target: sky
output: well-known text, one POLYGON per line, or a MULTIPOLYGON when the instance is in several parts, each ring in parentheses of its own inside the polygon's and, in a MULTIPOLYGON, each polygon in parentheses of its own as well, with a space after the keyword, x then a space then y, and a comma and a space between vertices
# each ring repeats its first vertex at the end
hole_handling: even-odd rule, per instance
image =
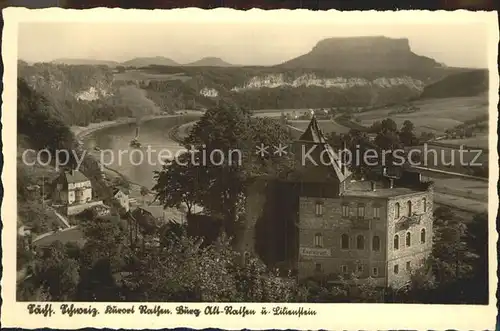
POLYGON ((123 61, 136 57, 149 56, 162 56, 170 58, 180 63, 189 63, 208 56, 219 57, 232 64, 245 65, 271 65, 278 64, 310 51, 318 41, 331 37, 337 37, 381 35, 394 38, 408 38, 413 53, 430 57, 449 66, 484 68, 488 67, 487 52, 488 43, 487 26, 480 23, 457 24, 419 24, 377 25, 321 23, 294 24, 265 22, 257 24, 249 22, 229 23, 210 22, 196 23, 173 22, 167 23, 96 23, 36 22, 19 24, 18 45, 18 58, 30 62, 45 62, 60 58, 76 58, 123 61))

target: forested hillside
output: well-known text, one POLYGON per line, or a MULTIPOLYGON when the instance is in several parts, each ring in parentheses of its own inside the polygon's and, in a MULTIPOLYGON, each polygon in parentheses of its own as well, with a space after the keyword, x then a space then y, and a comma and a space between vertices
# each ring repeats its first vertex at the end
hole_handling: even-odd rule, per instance
MULTIPOLYGON (((115 119, 121 117, 133 117, 137 111, 143 111, 142 103, 138 105, 126 99, 136 91, 127 90, 125 86, 114 83, 112 70, 105 66, 75 65, 77 66, 42 63, 30 66, 20 61, 18 70, 20 79, 19 83, 31 87, 51 105, 48 111, 56 118, 68 125, 85 126, 93 122, 98 122, 115 119)), ((134 93, 139 95, 142 93, 134 93)))
POLYGON ((446 67, 429 58, 412 53, 407 39, 393 39, 382 37, 365 37, 361 38, 334 38, 322 40, 308 53, 274 67, 244 67, 228 66, 219 58, 207 58, 197 61, 195 65, 180 65, 165 57, 138 58, 131 62, 136 67, 124 66, 117 67, 102 65, 71 65, 48 63, 29 65, 19 62, 19 75, 33 88, 47 97, 59 112, 58 116, 68 125, 86 125, 90 123, 122 117, 139 117, 150 114, 188 109, 208 109, 218 105, 237 105, 247 109, 340 108, 360 110, 402 103, 410 100, 444 93, 449 96, 474 94, 477 89, 484 90, 484 84, 475 82, 485 78, 476 72, 464 72, 464 69, 446 67), (471 80, 475 88, 466 88, 471 80))
POLYGON ((489 72, 485 69, 478 69, 476 70, 470 70, 450 75, 435 83, 428 85, 424 90, 421 96, 423 98, 438 98, 461 97, 474 96, 488 91, 489 81, 489 72))

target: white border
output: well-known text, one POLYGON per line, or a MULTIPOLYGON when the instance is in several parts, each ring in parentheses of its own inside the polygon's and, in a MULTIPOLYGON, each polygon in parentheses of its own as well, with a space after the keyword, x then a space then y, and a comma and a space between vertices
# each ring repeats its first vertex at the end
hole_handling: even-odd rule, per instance
MULTIPOLYGON (((101 8, 88 10, 69 10, 57 8, 32 10, 21 8, 8 8, 3 11, 4 22, 2 55, 4 64, 4 83, 2 117, 2 130, 4 165, 2 180, 5 191, 2 212, 3 228, 2 235, 3 251, 2 304, 1 323, 3 327, 37 328, 42 327, 73 329, 84 327, 134 328, 168 328, 181 326, 195 328, 215 327, 227 329, 267 329, 271 328, 314 329, 494 329, 496 318, 497 261, 496 242, 498 238, 495 227, 498 203, 496 184, 498 180, 497 128, 498 81, 497 50, 499 36, 496 12, 468 12, 463 10, 451 12, 409 11, 390 12, 362 11, 355 12, 292 10, 280 10, 266 11, 255 9, 246 12, 229 9, 202 10, 193 8, 170 10, 130 10, 101 8), (160 317, 141 315, 106 315, 102 313, 94 318, 87 316, 64 317, 58 313, 50 318, 28 314, 26 308, 27 304, 15 302, 16 246, 16 140, 17 40, 18 22, 137 22, 158 23, 167 21, 190 22, 194 23, 215 21, 235 22, 265 22, 307 24, 319 24, 333 21, 339 24, 352 24, 356 22, 397 25, 410 23, 429 24, 464 24, 481 22, 487 25, 489 33, 490 103, 490 142, 489 230, 490 236, 489 240, 490 302, 489 306, 454 305, 368 304, 285 304, 279 306, 312 308, 317 311, 317 316, 303 316, 299 318, 291 316, 256 315, 243 318, 221 315, 193 317, 188 315, 164 315, 160 317)), ((273 307, 278 304, 249 304, 234 304, 236 307, 244 305, 259 312, 262 306, 273 307)), ((98 303, 81 303, 82 308, 89 305, 103 309, 106 304, 98 303)), ((161 305, 172 309, 179 304, 163 302, 161 305)), ((195 303, 188 306, 198 308, 213 304, 195 303)), ((121 307, 129 307, 129 303, 114 304, 121 307)), ((54 308, 58 311, 58 303, 52 303, 54 308)))

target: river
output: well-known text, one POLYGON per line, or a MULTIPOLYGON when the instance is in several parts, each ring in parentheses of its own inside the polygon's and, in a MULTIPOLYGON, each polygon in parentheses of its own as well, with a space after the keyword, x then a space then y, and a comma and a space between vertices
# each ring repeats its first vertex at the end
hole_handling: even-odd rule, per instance
POLYGON ((139 140, 142 144, 142 148, 133 148, 129 146, 130 142, 135 136, 136 123, 125 123, 99 129, 87 135, 83 139, 84 147, 96 154, 105 165, 121 173, 131 181, 151 189, 154 185, 153 172, 156 170, 160 170, 162 166, 161 162, 163 158, 174 155, 184 148, 169 137, 169 133, 172 127, 195 120, 196 117, 187 117, 171 117, 154 119, 142 122, 139 127, 139 140), (96 151, 95 147, 99 147, 100 151, 96 151))

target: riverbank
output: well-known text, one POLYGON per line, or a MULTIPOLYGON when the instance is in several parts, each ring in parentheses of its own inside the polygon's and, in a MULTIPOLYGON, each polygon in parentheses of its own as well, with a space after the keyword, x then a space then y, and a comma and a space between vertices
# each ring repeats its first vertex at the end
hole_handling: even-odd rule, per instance
MULTIPOLYGON (((117 126, 138 122, 136 118, 121 118, 111 121, 105 121, 97 123, 92 123, 87 126, 83 127, 79 126, 75 126, 69 127, 77 139, 80 140, 97 131, 117 126)), ((165 118, 169 118, 182 117, 185 115, 179 115, 153 115, 144 117, 140 119, 140 123, 165 118)))
MULTIPOLYGON (((181 123, 168 128, 166 134, 171 141, 178 144, 185 131, 184 127, 190 127, 198 116, 201 116, 199 112, 191 112, 187 113, 170 115, 161 115, 149 116, 141 118, 140 123, 143 124, 148 122, 169 119, 175 119, 171 122, 181 123), (180 133, 179 137, 176 136, 180 133)), ((71 129, 77 140, 83 145, 84 140, 93 134, 97 134, 97 132, 103 130, 124 125, 126 126, 137 122, 137 119, 133 118, 122 118, 112 121, 106 121, 98 123, 93 123, 85 127, 72 126, 71 129)), ((138 193, 143 189, 143 185, 134 181, 135 180, 128 177, 128 176, 112 166, 102 165, 103 172, 107 179, 111 181, 117 178, 119 178, 129 183, 133 192, 138 194, 132 194, 138 197, 142 196, 138 193)), ((100 159, 99 151, 94 149, 84 148, 86 149, 86 153, 98 160, 100 159)), ((166 144, 170 143, 167 139, 166 144)))

